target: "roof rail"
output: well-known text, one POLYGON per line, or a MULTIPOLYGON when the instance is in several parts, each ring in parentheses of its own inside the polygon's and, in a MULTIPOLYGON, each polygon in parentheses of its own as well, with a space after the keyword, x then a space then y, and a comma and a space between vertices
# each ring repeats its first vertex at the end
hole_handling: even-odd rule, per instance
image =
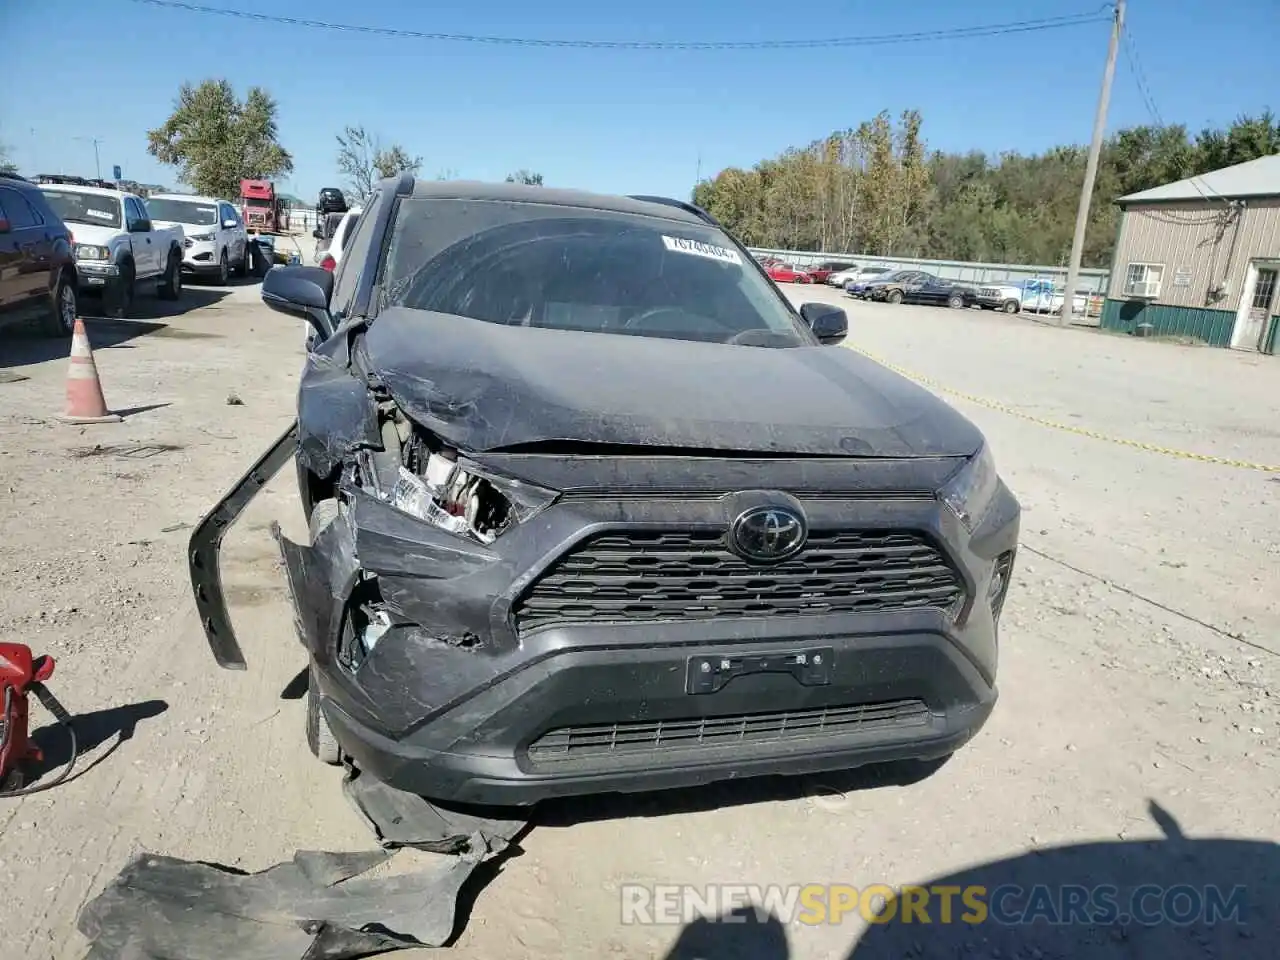
POLYGON ((711 214, 691 203, 672 198, 648 195, 630 195, 629 199, 634 199, 639 201, 659 204, 680 209, 697 217, 707 223, 720 227, 721 225, 711 214))

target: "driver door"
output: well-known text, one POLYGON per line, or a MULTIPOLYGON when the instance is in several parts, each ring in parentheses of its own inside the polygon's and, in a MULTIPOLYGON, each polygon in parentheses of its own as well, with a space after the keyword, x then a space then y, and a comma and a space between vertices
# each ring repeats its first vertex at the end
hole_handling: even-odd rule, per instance
POLYGON ((136 223, 147 221, 148 217, 140 202, 135 197, 124 197, 126 230, 128 231, 135 264, 135 277, 151 276, 159 272, 157 248, 150 230, 143 232, 134 232, 136 223))

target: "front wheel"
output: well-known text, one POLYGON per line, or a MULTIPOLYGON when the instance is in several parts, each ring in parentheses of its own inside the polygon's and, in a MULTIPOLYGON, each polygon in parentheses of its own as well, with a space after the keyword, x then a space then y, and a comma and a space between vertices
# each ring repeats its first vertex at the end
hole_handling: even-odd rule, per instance
POLYGON ((220 254, 219 261, 219 269, 217 277, 219 285, 225 286, 229 280, 230 271, 227 253, 224 247, 220 254))
POLYGON ((114 287, 110 287, 105 291, 104 300, 111 305, 110 312, 118 319, 128 319, 133 310, 135 290, 135 271, 132 262, 121 265, 114 287))
POLYGON ((342 751, 320 707, 320 698, 315 676, 315 669, 311 668, 309 676, 308 691, 306 701, 305 729, 308 746, 314 756, 322 762, 329 765, 339 765, 342 761, 342 751))
POLYGON ((904 293, 900 290, 893 290, 888 292, 885 298, 887 302, 895 305, 903 303, 904 298, 904 293))
POLYGON ((1018 301, 1011 299, 1004 302, 1002 306, 1002 311, 1007 314, 1013 314, 1018 312, 1020 308, 1018 301))

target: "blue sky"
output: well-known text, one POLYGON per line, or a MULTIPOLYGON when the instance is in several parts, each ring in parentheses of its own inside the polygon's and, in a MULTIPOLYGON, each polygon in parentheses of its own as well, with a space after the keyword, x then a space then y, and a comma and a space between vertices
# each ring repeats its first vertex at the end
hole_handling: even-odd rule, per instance
MULTIPOLYGON (((1030 34, 876 47, 712 52, 538 49, 388 38, 244 21, 113 0, 0 0, 0 34, 7 38, 0 74, 0 136, 24 172, 94 172, 93 136, 99 138, 104 176, 120 163, 127 178, 173 185, 176 175, 147 156, 145 131, 164 122, 180 83, 225 76, 242 92, 253 83, 267 88, 278 100, 281 139, 296 161, 283 189, 311 199, 322 185, 341 184, 334 168, 334 135, 346 124, 359 124, 425 158, 424 173, 497 180, 521 166, 542 172, 548 184, 609 192, 640 192, 687 196, 700 166, 704 177, 728 165, 746 165, 888 110, 919 108, 930 148, 1031 151, 1064 142, 1088 141, 1106 49, 1106 22, 1030 34)), ((368 5, 339 0, 203 0, 206 5, 288 16, 427 31, 551 38, 742 41, 884 34, 1013 21, 1098 10, 1102 0, 912 0, 785 4, 772 0, 647 0, 643 5, 580 0, 466 3, 390 0, 368 5)), ((1280 11, 1275 0, 1130 0, 1128 19, 1152 96, 1163 118, 1198 130, 1268 106, 1267 96, 1280 90, 1280 11)), ((1110 129, 1149 121, 1150 117, 1122 52, 1110 112, 1110 129)))

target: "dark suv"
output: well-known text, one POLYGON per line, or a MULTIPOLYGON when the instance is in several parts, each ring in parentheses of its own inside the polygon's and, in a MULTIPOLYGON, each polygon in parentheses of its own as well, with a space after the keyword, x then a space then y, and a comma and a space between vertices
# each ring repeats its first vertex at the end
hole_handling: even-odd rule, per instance
POLYGON ((316 209, 321 220, 326 214, 337 213, 345 213, 349 208, 343 193, 339 188, 321 188, 316 209))
POLYGON ((0 176, 0 326, 32 320, 38 320, 42 332, 54 336, 70 335, 77 313, 77 282, 72 235, 66 226, 49 206, 40 190, 26 179, 0 176))
POLYGON ((1017 548, 1019 504, 1000 479, 979 430, 943 400, 840 344, 848 326, 843 310, 824 303, 792 308, 745 249, 701 209, 665 198, 603 196, 522 185, 421 181, 409 175, 379 185, 335 276, 316 267, 275 267, 264 280, 262 298, 272 309, 309 320, 317 333, 300 382, 296 421, 192 534, 192 582, 210 646, 223 667, 244 667, 217 578, 219 539, 259 488, 294 458, 311 533, 303 544, 279 537, 300 638, 310 662, 308 735, 313 751, 403 789, 442 800, 516 806, 553 796, 674 787, 743 776, 834 770, 883 761, 937 761, 967 742, 985 722, 996 700, 997 626, 1017 548))

